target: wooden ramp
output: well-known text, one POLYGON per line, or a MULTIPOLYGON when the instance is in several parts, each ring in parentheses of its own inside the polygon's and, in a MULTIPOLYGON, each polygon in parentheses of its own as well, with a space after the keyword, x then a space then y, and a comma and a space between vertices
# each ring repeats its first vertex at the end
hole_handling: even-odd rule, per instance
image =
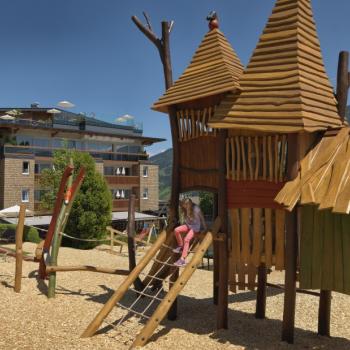
POLYGON ((200 264, 205 253, 211 244, 220 227, 220 220, 216 219, 212 231, 206 233, 201 241, 188 259, 187 265, 183 268, 179 268, 173 265, 174 254, 168 254, 167 258, 163 260, 159 260, 159 252, 168 249, 172 251, 172 247, 166 244, 166 233, 162 231, 157 240, 147 252, 135 268, 110 298, 84 332, 81 337, 89 337, 95 334, 104 322, 110 328, 119 329, 119 335, 118 340, 126 344, 125 337, 129 336, 133 339, 128 344, 131 350, 136 347, 145 345, 154 332, 166 315, 173 303, 200 264), (132 285, 137 277, 144 277, 144 285, 142 290, 136 291, 132 285), (107 318, 114 309, 117 309, 116 317, 108 322, 107 318), (150 263, 158 266, 156 273, 150 272, 154 270, 147 268, 150 263), (179 271, 179 278, 174 282, 172 282, 172 277, 179 271), (156 289, 152 286, 157 279, 160 283, 156 289), (163 269, 171 272, 170 273, 162 274, 163 269), (128 299, 126 302, 121 300, 128 299))

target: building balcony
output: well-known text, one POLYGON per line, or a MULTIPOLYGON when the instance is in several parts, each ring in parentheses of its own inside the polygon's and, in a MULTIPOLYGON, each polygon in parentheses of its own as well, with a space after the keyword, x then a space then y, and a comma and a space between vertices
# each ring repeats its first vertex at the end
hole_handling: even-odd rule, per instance
MULTIPOLYGON (((148 154, 144 153, 127 153, 111 152, 107 152, 91 150, 77 150, 81 152, 86 152, 96 159, 105 160, 122 161, 137 162, 141 160, 148 160, 148 154)), ((38 157, 53 157, 53 152, 60 149, 54 148, 50 148, 35 146, 4 145, 6 146, 2 146, 2 153, 5 154, 28 155, 32 155, 38 157)))
POLYGON ((140 183, 139 176, 127 176, 109 175, 105 175, 104 177, 109 185, 122 185, 139 186, 140 183))

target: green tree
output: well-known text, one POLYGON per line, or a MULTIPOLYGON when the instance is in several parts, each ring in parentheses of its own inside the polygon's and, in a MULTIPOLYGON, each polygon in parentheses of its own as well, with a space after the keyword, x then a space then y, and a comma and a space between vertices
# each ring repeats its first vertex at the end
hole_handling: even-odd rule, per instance
MULTIPOLYGON (((96 171, 94 159, 90 155, 86 153, 63 149, 54 152, 53 165, 52 169, 45 169, 42 174, 41 181, 41 185, 45 190, 41 199, 41 206, 45 209, 52 209, 54 205, 56 196, 63 172, 69 163, 69 159, 72 158, 74 165, 74 179, 80 168, 84 167, 86 172, 83 182, 73 204, 72 208, 65 230, 66 233, 72 236, 84 239, 100 239, 105 237, 106 233, 106 226, 110 224, 111 220, 112 197, 104 178, 101 174, 96 171)), ((78 248, 87 249, 98 245, 93 242, 84 242, 65 239, 63 244, 78 248)))
POLYGON ((209 192, 199 192, 200 206, 202 213, 207 217, 211 217, 213 214, 213 194, 209 192))

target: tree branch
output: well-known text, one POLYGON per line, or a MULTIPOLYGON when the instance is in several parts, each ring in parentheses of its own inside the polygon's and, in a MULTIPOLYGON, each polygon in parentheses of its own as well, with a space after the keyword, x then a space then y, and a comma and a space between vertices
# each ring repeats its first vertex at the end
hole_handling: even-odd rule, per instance
POLYGON ((145 18, 147 25, 149 29, 149 30, 153 32, 153 30, 151 24, 149 15, 144 11, 143 10, 143 14, 145 18))
POLYGON ((143 25, 141 21, 135 16, 132 16, 131 18, 132 20, 141 32, 157 47, 160 52, 161 50, 161 40, 158 38, 157 37, 153 31, 143 25))

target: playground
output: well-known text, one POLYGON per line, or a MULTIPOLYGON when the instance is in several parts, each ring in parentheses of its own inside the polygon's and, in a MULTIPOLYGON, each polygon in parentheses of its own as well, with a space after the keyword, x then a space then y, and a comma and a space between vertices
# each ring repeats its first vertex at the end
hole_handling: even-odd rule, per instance
MULTIPOLYGON (((267 319, 258 321, 254 316, 256 292, 246 291, 230 295, 228 316, 231 327, 227 330, 215 330, 215 318, 207 316, 216 312, 212 300, 212 272, 205 268, 197 270, 179 298, 179 318, 175 321, 165 321, 144 349, 244 349, 330 349, 337 350, 350 348, 350 316, 348 312, 348 297, 343 294, 334 293, 332 303, 332 338, 320 337, 315 333, 317 326, 317 310, 318 298, 310 295, 298 294, 296 316, 296 334, 294 346, 279 341, 283 308, 283 294, 275 289, 268 288, 267 319)), ((116 275, 75 272, 60 274, 56 292, 56 298, 46 299, 47 290, 36 280, 37 263, 24 262, 21 293, 13 293, 14 275, 14 258, 8 257, 0 265, 0 315, 1 329, 0 349, 127 349, 127 335, 118 333, 117 329, 105 330, 90 338, 79 338, 87 324, 95 315, 96 311, 105 303, 125 277, 116 275)), ((66 265, 81 264, 89 264, 93 260, 95 265, 123 268, 128 268, 128 259, 126 255, 114 255, 96 250, 85 251, 62 247, 60 251, 60 258, 66 265)), ((268 279, 275 283, 283 283, 283 273, 273 272, 268 279)), ((24 251, 33 254, 36 244, 24 243, 24 251)), ((142 255, 137 255, 138 260, 142 255)))

